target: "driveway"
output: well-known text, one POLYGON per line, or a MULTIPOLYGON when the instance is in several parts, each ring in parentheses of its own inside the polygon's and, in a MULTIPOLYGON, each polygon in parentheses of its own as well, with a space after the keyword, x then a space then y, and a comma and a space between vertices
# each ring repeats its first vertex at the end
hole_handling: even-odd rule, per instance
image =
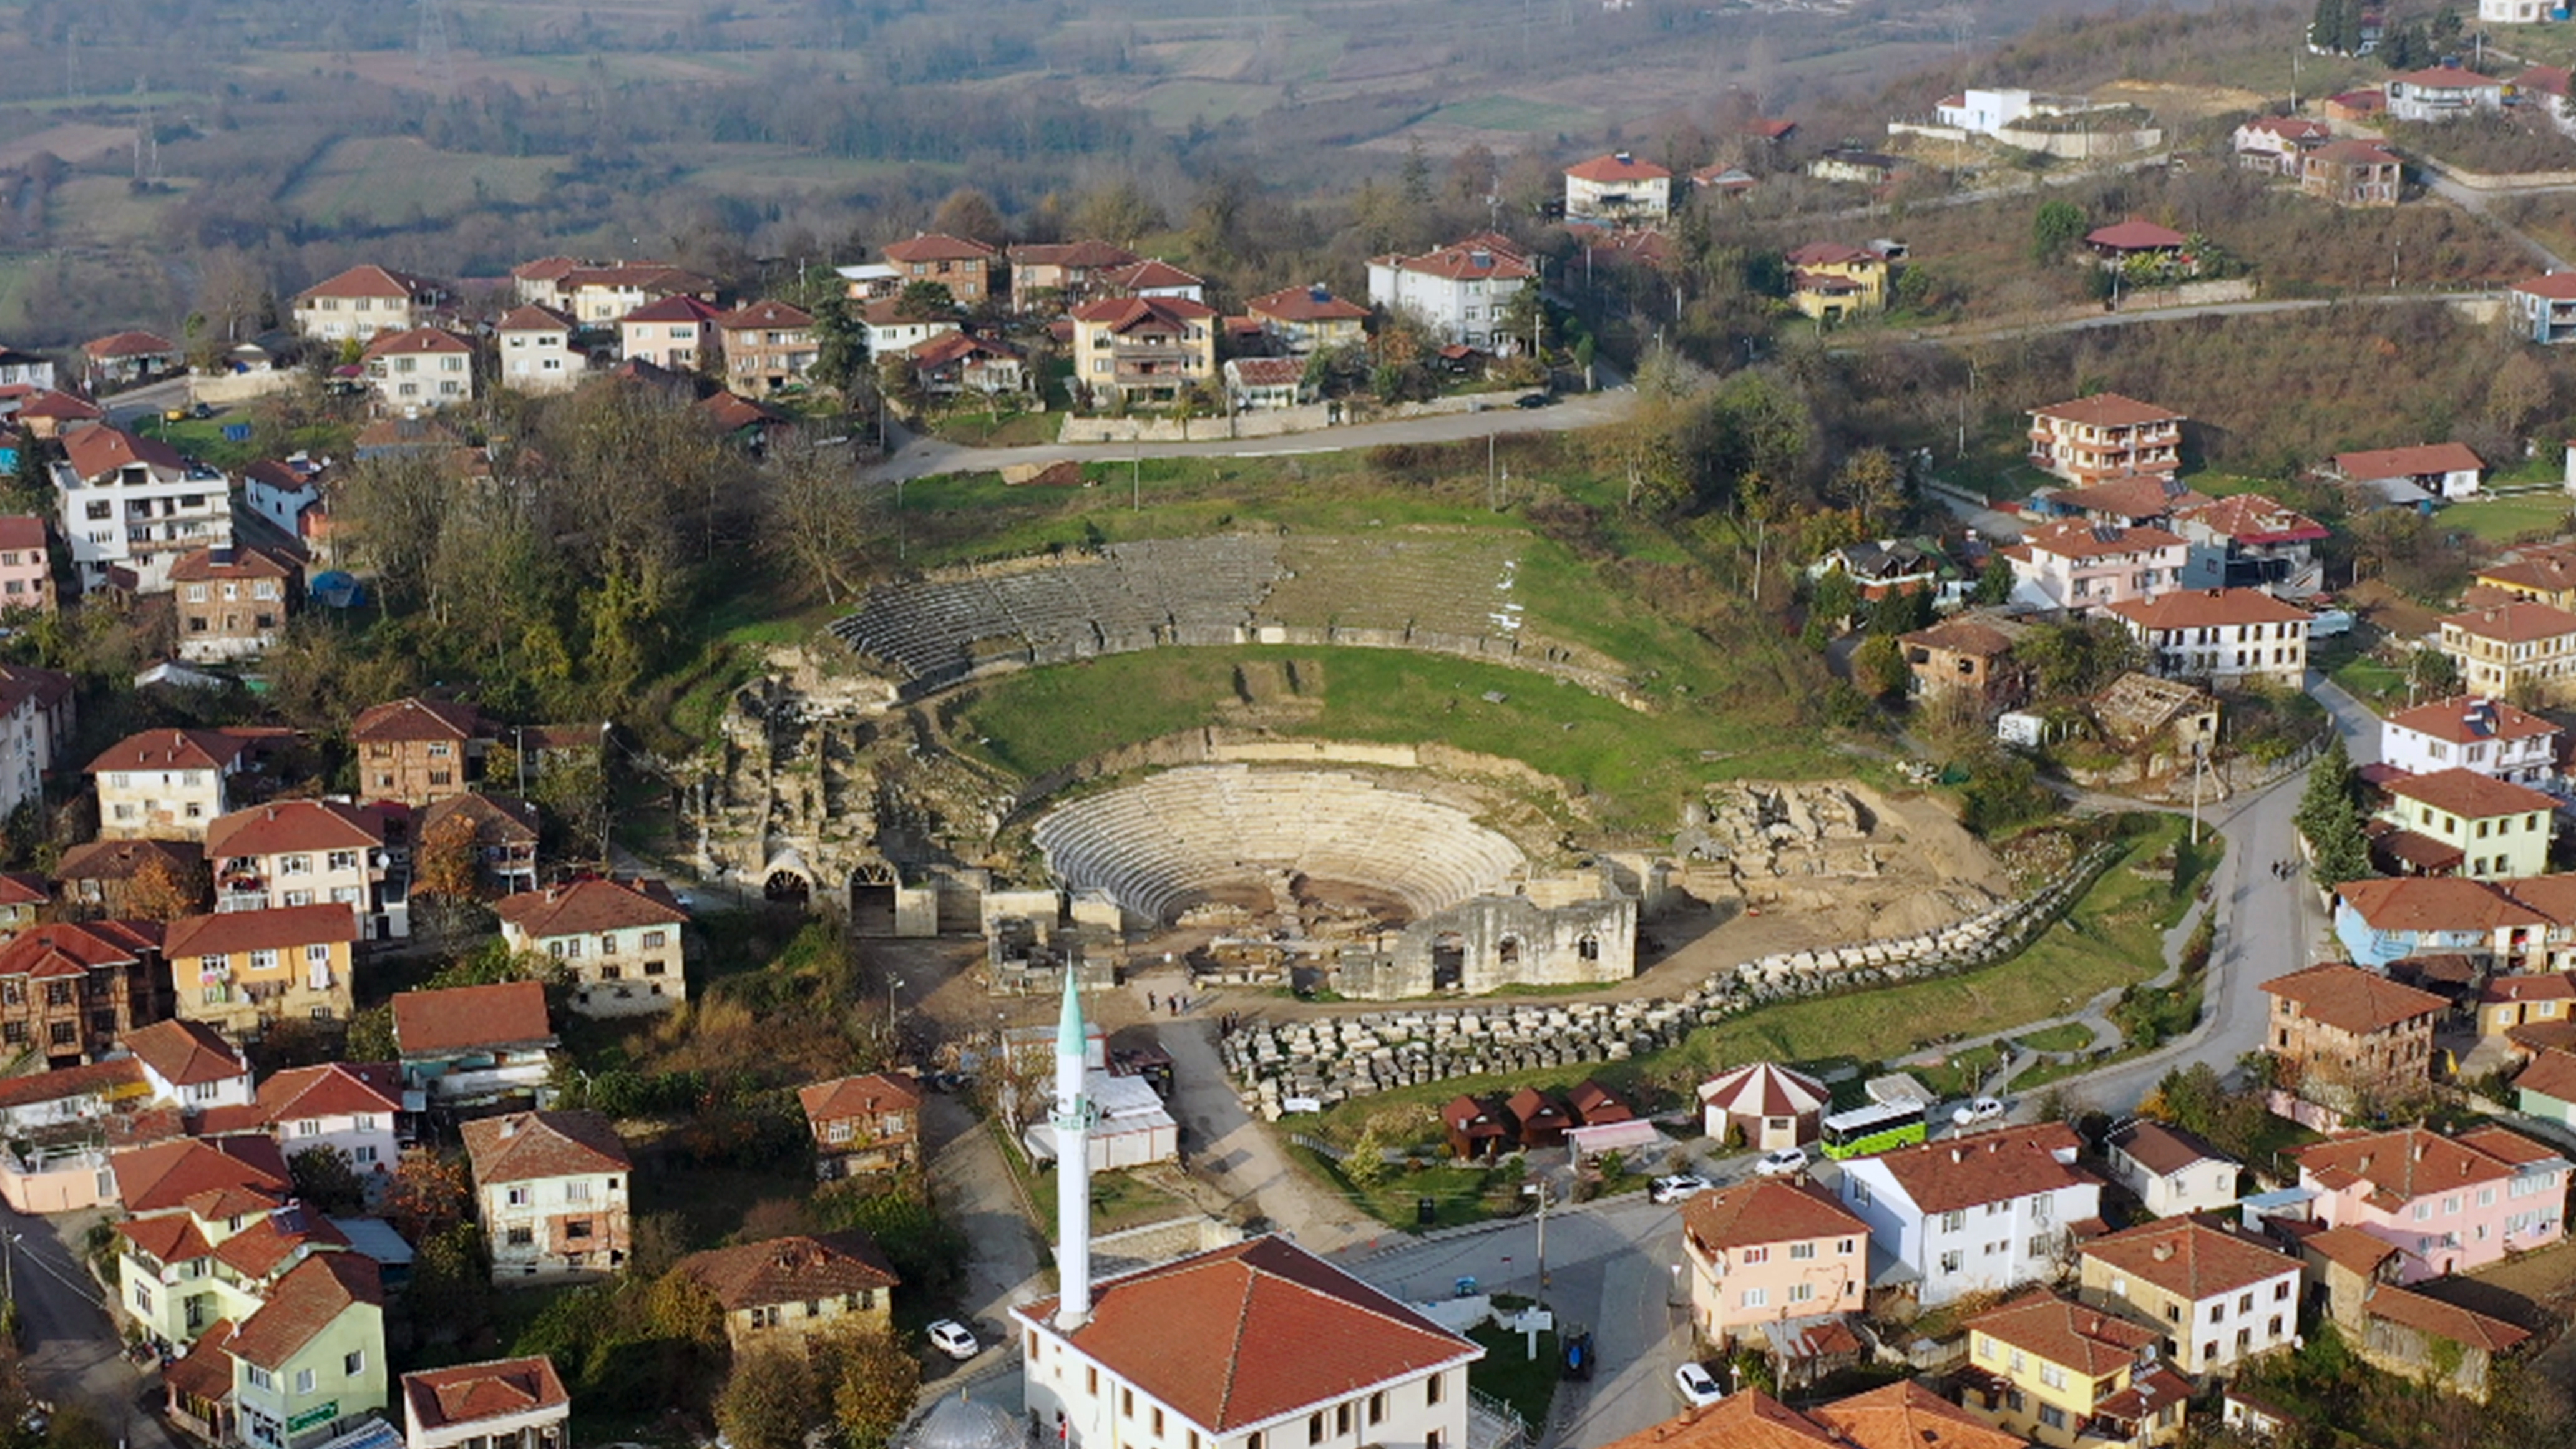
POLYGON ((928 1178, 934 1199, 966 1236, 971 1253, 961 1294, 962 1306, 983 1330, 1008 1336, 1008 1310, 1053 1291, 1051 1257, 1020 1206, 1019 1192, 992 1134, 963 1099, 947 1093, 925 1093, 921 1110, 928 1154, 928 1178))
POLYGON ((1174 1090, 1168 1106, 1181 1127, 1185 1160, 1194 1175, 1217 1186, 1234 1205, 1269 1219, 1273 1226, 1315 1253, 1338 1253, 1376 1245, 1383 1240, 1403 1236, 1348 1203, 1289 1158, 1283 1139, 1249 1112, 1236 1095, 1214 1044, 1216 1022, 1195 1014, 1157 1024, 1158 1043, 1174 1060, 1174 1090))
MULTIPOLYGON (((22 1215, 0 1205, 0 1232, 7 1233, 10 1287, 21 1316, 25 1364, 33 1392, 61 1407, 78 1405, 94 1417, 104 1432, 129 1449, 178 1449, 157 1415, 140 1406, 147 1387, 158 1393, 157 1374, 148 1378, 122 1357, 119 1335, 101 1302, 100 1290, 47 1219, 22 1215)), ((86 1218, 66 1217, 65 1225, 85 1224, 86 1218)))

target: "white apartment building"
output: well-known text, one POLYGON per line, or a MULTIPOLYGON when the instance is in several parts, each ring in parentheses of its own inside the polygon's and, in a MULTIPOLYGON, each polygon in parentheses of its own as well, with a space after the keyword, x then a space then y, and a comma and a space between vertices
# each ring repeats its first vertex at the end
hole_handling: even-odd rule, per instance
MULTIPOLYGON (((270 1134, 287 1160, 318 1147, 337 1149, 363 1179, 389 1175, 398 1157, 397 1117, 403 1106, 398 1071, 388 1063, 355 1064, 337 1062, 278 1071, 261 1083, 253 1107, 259 1128, 270 1134)), ((231 1115, 219 1109, 208 1114, 202 1130, 221 1132, 250 1124, 231 1121, 231 1115)))
POLYGON ((205 840, 208 826, 233 808, 232 783, 249 762, 254 744, 269 733, 220 729, 162 730, 137 732, 107 749, 87 766, 99 798, 99 832, 102 839, 205 840))
POLYGON ((248 1107, 255 1099, 253 1072, 242 1053, 209 1025, 182 1019, 167 1019, 125 1034, 121 1042, 141 1068, 143 1079, 155 1099, 170 1102, 191 1115, 216 1107, 248 1107))
POLYGON ((2111 1131, 2104 1144, 2112 1175, 2134 1193, 2158 1218, 2231 1208, 2239 1199, 2240 1165, 2191 1133, 2150 1119, 2135 1119, 2111 1131))
POLYGON ((2108 609, 2147 650, 2153 674, 2228 687, 2259 681, 2294 690, 2302 688, 2307 661, 2307 635, 2313 617, 2305 610, 2250 587, 2167 591, 2151 598, 2122 600, 2108 609))
POLYGON ((569 318, 543 307, 531 305, 515 308, 495 324, 500 383, 524 393, 540 394, 571 390, 581 381, 586 363, 584 355, 571 346, 573 324, 569 318))
POLYGON ((2230 1372, 2248 1359, 2292 1346, 2298 1331, 2298 1294, 2303 1262, 2243 1236, 2184 1217, 2157 1221, 2087 1242, 2079 1266, 2084 1301, 2116 1310, 2165 1334, 2164 1358, 2193 1375, 2230 1372))
POLYGON ((22 803, 41 798, 43 774, 54 768, 74 726, 76 707, 72 677, 61 672, 26 666, 0 665, 0 815, 14 810, 22 803))
POLYGON ((427 321, 433 309, 449 300, 445 289, 438 283, 370 264, 353 267, 297 295, 290 308, 295 331, 304 338, 333 342, 355 339, 362 342, 383 333, 406 331, 427 321))
POLYGON ((205 836, 206 854, 213 872, 217 912, 299 907, 327 902, 346 904, 356 916, 366 941, 408 937, 407 880, 392 870, 383 817, 378 811, 337 801, 283 800, 225 815, 209 823, 205 836))
POLYGON ((590 1111, 540 1111, 477 1119, 462 1123, 461 1130, 475 1180, 479 1218, 490 1248, 496 1284, 594 1275, 622 1268, 629 1245, 629 1180, 633 1166, 625 1146, 606 1117, 590 1111))
POLYGON ((669 1009, 686 1000, 684 931, 688 916, 660 881, 590 879, 505 897, 493 906, 511 950, 542 953, 563 964, 575 979, 571 1006, 584 1015, 615 1017, 669 1009))
POLYGON ((2556 778, 2558 725, 2497 699, 2463 694, 2401 711, 2381 720, 2379 761, 2414 775, 2460 768, 2512 783, 2539 787, 2556 778))
POLYGON ((1566 168, 1564 175, 1564 209, 1567 220, 1630 221, 1657 221, 1670 213, 1671 171, 1623 150, 1596 157, 1566 168))
POLYGON ((378 335, 367 347, 363 359, 366 374, 382 406, 400 415, 469 402, 474 398, 473 346, 463 338, 438 327, 422 327, 399 333, 378 335))
POLYGON ((1882 1255, 1916 1274, 1918 1302, 1925 1308, 1939 1307, 1971 1292, 1998 1291, 2058 1274, 2068 1225, 2099 1215, 2100 1183, 2073 1168, 2081 1143, 2066 1125, 2053 1122, 1955 1137, 1844 1163, 1840 1195, 1845 1205, 1869 1224, 1872 1242, 1882 1255))
POLYGON ((2189 545, 2177 535, 2154 526, 2129 528, 2072 520, 2028 530, 2022 542, 1999 550, 2015 570, 2017 600, 2041 608, 2081 613, 2131 600, 2143 600, 2176 587, 2189 556, 2189 545))
POLYGON ((98 424, 69 434, 63 439, 64 457, 50 465, 60 499, 60 522, 84 593, 114 585, 144 593, 167 591, 170 565, 195 549, 229 547, 233 539, 231 481, 224 473, 186 458, 161 440, 141 438, 116 427, 98 424))
POLYGON ((1530 260, 1497 239, 1477 238, 1416 256, 1389 255, 1372 259, 1368 265, 1370 303, 1388 311, 1411 313, 1440 343, 1471 347, 1505 357, 1518 353, 1522 340, 1509 335, 1506 320, 1513 296, 1535 280, 1530 260))

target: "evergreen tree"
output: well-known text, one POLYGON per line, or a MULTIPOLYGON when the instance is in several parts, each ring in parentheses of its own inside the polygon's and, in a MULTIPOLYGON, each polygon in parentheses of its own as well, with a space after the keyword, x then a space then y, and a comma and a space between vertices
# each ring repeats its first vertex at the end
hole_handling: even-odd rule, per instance
POLYGON ((2457 9, 2446 5, 2434 15, 2430 27, 2430 39, 2436 51, 2447 52, 2454 49, 2463 32, 2463 24, 2457 9))
POLYGON ((2331 735, 2325 749, 2311 765, 2305 789, 2294 819, 2299 831, 2313 840, 2335 817, 2352 815, 2356 809, 2356 776, 2342 738, 2339 733, 2331 735))
POLYGON ((2342 32, 2342 13, 2345 0, 2317 0, 2309 33, 2309 42, 2312 48, 2321 51, 2333 51, 2338 49, 2342 32))
POLYGON ((2334 48, 2337 53, 2349 56, 2359 55, 2363 42, 2363 15, 2360 0, 2343 0, 2339 16, 2340 26, 2334 48))

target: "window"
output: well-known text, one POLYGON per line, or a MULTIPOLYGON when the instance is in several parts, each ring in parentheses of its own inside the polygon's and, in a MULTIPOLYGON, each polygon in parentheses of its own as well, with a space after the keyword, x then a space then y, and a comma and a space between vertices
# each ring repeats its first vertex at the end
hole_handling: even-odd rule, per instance
POLYGON ((2043 1363, 2040 1370, 2040 1379, 2043 1385, 2050 1388, 2063 1389, 2066 1383, 2066 1376, 2062 1368, 2052 1363, 2043 1363))
POLYGON ((253 1387, 264 1390, 274 1389, 274 1383, 270 1374, 262 1367, 244 1361, 247 1380, 253 1387))
POLYGON ((1122 1386, 1120 1393, 1120 1415, 1124 1418, 1134 1418, 1134 1401, 1132 1388, 1122 1386))
POLYGON ((1960 1250, 1952 1250, 1942 1253, 1939 1260, 1939 1270, 1944 1273, 1956 1273, 1960 1270, 1963 1260, 1960 1250))
POLYGON ((1157 1406, 1150 1410, 1150 1418, 1151 1432, 1158 1438, 1165 1433, 1164 1416, 1164 1411, 1161 1407, 1157 1406))
POLYGON ((588 1239, 592 1232, 592 1224, 588 1219, 570 1220, 565 1225, 565 1235, 567 1239, 578 1240, 588 1239))
POLYGON ((1337 1406, 1335 1412, 1335 1435, 1347 1435, 1352 1431, 1353 1406, 1346 1402, 1337 1406))
POLYGON ((529 1205, 529 1189, 524 1186, 513 1186, 505 1189, 505 1202, 507 1206, 518 1207, 529 1205))
MULTIPOLYGON (((1436 1374, 1426 1380, 1426 1403, 1436 1405, 1442 1402, 1444 1397, 1444 1375, 1436 1374)), ((1252 1449, 1259 1449, 1256 1444, 1252 1449)))
POLYGON ((644 950, 658 949, 666 946, 666 932, 658 930, 644 932, 641 943, 644 950))
POLYGON ((1956 1233, 1964 1228, 1964 1212, 1955 1210, 1943 1212, 1939 1230, 1945 1233, 1956 1233))
POLYGON ((294 1392, 298 1394, 308 1394, 314 1391, 316 1384, 316 1375, 314 1370, 308 1368, 297 1370, 294 1377, 294 1392))
POLYGON ((1836 1250, 1838 1255, 1847 1256, 1855 1252, 1856 1240, 1852 1238, 1845 1238, 1838 1241, 1836 1250))
POLYGON ((1767 1307, 1767 1289, 1754 1288, 1744 1290, 1741 1296, 1741 1306, 1750 1309, 1767 1307))
POLYGON ((1758 1264, 1767 1262, 1768 1252, 1767 1246, 1753 1246, 1742 1249, 1739 1255, 1741 1262, 1745 1264, 1758 1264))
POLYGON ((344 1375, 353 1378, 365 1372, 366 1358, 363 1349, 344 1354, 344 1375))
POLYGON ((2041 1423, 2052 1429, 2064 1429, 2066 1422, 2065 1412, 2055 1405, 2043 1404, 2038 1408, 2038 1416, 2041 1423))
POLYGON ((1791 1303, 1803 1303, 1813 1300, 1813 1284, 1808 1282, 1800 1282, 1790 1286, 1786 1300, 1791 1303))
POLYGON ((1385 1417, 1387 1405, 1387 1397, 1384 1390, 1371 1394, 1368 1404, 1367 1422, 1372 1426, 1382 1423, 1385 1417))

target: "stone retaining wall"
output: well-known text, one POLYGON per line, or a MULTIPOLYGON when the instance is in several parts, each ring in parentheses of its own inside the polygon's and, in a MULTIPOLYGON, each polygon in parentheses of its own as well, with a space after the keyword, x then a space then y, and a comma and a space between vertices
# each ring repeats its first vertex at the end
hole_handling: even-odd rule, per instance
POLYGON ((2021 951, 2064 912, 2123 851, 2118 842, 2101 842, 2080 855, 2058 879, 2027 896, 1992 908, 1935 932, 1826 950, 1778 954, 1713 974, 1679 998, 1620 1002, 1482 1004, 1474 1007, 1373 1012, 1345 1018, 1254 1024, 1225 1039, 1221 1055, 1246 1107, 1277 1121, 1288 1098, 1309 1098, 1327 1108, 1353 1097, 1456 1077, 1502 1075, 1631 1058, 1675 1045, 1697 1027, 1769 1002, 1945 974, 1991 964, 2021 951))

